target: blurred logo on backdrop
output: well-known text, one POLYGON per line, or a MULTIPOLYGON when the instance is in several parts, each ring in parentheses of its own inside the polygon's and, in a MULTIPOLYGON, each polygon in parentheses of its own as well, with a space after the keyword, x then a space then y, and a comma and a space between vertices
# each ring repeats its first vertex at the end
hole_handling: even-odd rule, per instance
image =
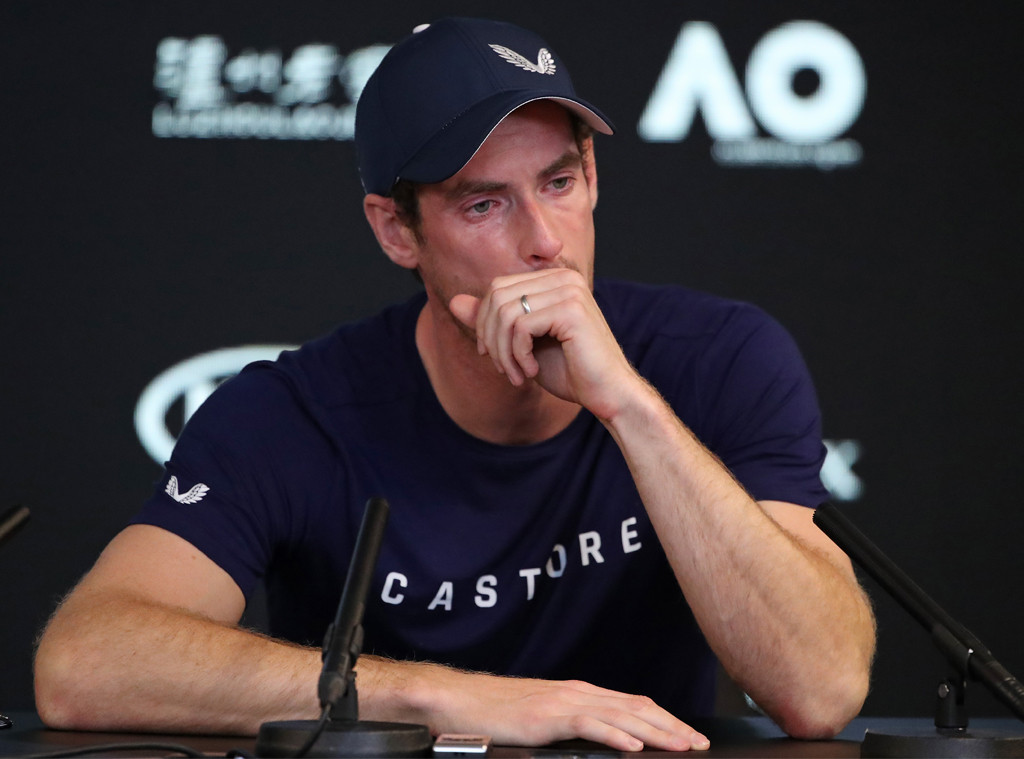
POLYGON ((153 83, 161 98, 152 113, 152 134, 164 138, 319 140, 350 140, 354 132, 355 103, 366 82, 390 47, 379 43, 345 53, 328 44, 304 44, 286 55, 277 49, 261 50, 247 48, 233 54, 219 35, 203 35, 188 39, 168 36, 157 44, 153 83))
POLYGON ((862 148, 857 141, 843 136, 861 114, 866 94, 866 76, 862 59, 853 44, 837 30, 817 21, 791 21, 765 33, 749 53, 741 81, 730 59, 721 32, 709 22, 695 21, 683 24, 638 123, 638 135, 647 142, 682 142, 689 137, 698 113, 712 142, 711 155, 718 164, 730 166, 837 168, 855 166, 862 160, 862 148))
MULTIPOLYGON (((145 387, 136 404, 134 419, 137 435, 143 447, 154 461, 161 465, 169 459, 179 431, 189 418, 220 384, 236 374, 246 365, 255 361, 276 359, 282 351, 294 349, 289 345, 247 345, 203 353, 178 363, 161 373, 145 387)), ((860 457, 860 444, 854 440, 825 440, 827 454, 821 470, 822 481, 835 501, 851 501, 859 499, 863 491, 863 483, 852 467, 860 457)))
POLYGON ((295 349, 293 345, 246 345, 202 353, 178 363, 164 371, 147 384, 136 403, 134 422, 137 435, 143 447, 153 460, 162 465, 169 458, 179 432, 190 417, 221 383, 235 375, 246 365, 261 360, 276 360, 282 351, 295 349))
MULTIPOLYGON (((837 30, 817 21, 791 21, 765 33, 750 51, 741 80, 728 55, 722 33, 709 21, 689 21, 682 26, 636 126, 640 138, 649 142, 682 142, 688 138, 698 115, 712 141, 711 155, 718 164, 729 166, 848 168, 862 161, 860 143, 843 136, 860 115, 866 95, 866 75, 860 55, 851 42, 837 30)), ((160 97, 152 112, 152 134, 162 138, 320 140, 351 140, 354 130, 355 104, 367 80, 391 46, 377 43, 345 53, 330 44, 304 44, 286 54, 277 49, 232 51, 218 35, 201 35, 190 38, 166 37, 157 44, 153 83, 160 97)))

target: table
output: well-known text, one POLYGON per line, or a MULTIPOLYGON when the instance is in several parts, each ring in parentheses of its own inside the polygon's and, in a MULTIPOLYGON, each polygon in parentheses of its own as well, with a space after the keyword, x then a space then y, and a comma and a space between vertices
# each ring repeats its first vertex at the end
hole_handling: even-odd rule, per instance
MULTIPOLYGON (((859 757, 862 739, 866 730, 902 735, 932 730, 929 718, 857 718, 833 741, 800 741, 788 738, 768 719, 761 717, 724 717, 692 721, 693 726, 709 737, 712 745, 710 751, 685 754, 656 751, 643 751, 643 759, 678 757, 713 759, 720 757, 749 757, 754 759, 780 757, 808 758, 859 757)), ((251 757, 255 741, 252 737, 227 736, 169 735, 60 731, 46 729, 34 712, 7 712, 14 722, 14 728, 0 731, 0 757, 20 757, 109 744, 147 743, 176 744, 213 756, 224 756, 232 750, 240 750, 251 757)), ((495 759, 606 759, 630 756, 598 745, 582 741, 568 741, 544 748, 494 747, 489 754, 495 759)), ((1024 736, 1024 724, 1012 718, 977 718, 971 721, 971 729, 1024 736)), ((104 752, 104 756, 182 756, 161 750, 104 752)))

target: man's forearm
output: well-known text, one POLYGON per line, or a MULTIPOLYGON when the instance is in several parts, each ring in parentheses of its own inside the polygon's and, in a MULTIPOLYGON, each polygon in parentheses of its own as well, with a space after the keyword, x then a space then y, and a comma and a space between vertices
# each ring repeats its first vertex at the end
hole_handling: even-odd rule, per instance
POLYGON ((92 593, 81 596, 72 595, 55 615, 40 642, 36 659, 36 701, 41 717, 49 726, 73 729, 127 729, 176 732, 254 734, 263 720, 313 718, 318 714, 316 690, 320 650, 299 647, 183 611, 112 593, 92 593))
MULTIPOLYGON (((316 687, 320 658, 318 650, 297 647, 184 612, 132 599, 73 596, 55 616, 40 644, 37 659, 37 707, 46 724, 58 728, 254 734, 265 720, 308 719, 317 717, 316 687)), ((483 732, 506 744, 540 744, 580 736, 625 750, 637 750, 646 745, 673 750, 707 747, 707 739, 650 701, 577 682, 561 683, 463 672, 434 664, 393 661, 364 655, 356 665, 362 719, 426 723, 432 731, 483 732)))
POLYGON ((624 453, 653 524, 684 593, 709 642, 728 671, 767 712, 792 734, 810 737, 833 733, 857 713, 865 695, 874 639, 874 627, 870 608, 854 577, 819 552, 779 527, 675 416, 653 388, 643 383, 607 425, 624 453))

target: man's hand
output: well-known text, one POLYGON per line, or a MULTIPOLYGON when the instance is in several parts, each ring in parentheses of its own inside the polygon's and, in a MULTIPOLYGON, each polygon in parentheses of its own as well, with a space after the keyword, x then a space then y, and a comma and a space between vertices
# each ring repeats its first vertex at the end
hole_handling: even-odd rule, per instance
POLYGON ((479 353, 490 357, 498 371, 506 375, 512 384, 518 386, 531 379, 556 396, 582 405, 600 418, 608 418, 614 414, 630 383, 641 381, 627 361, 594 299, 590 287, 581 274, 569 269, 548 269, 496 278, 482 298, 461 294, 454 296, 449 305, 451 311, 461 322, 475 331, 479 353), (529 306, 529 313, 523 305, 524 295, 529 306))
POLYGON ((624 694, 577 681, 552 681, 503 677, 459 671, 435 664, 398 662, 362 657, 359 670, 371 679, 378 675, 390 680, 393 674, 382 671, 395 667, 402 669, 400 677, 406 684, 417 683, 404 691, 419 693, 420 712, 375 715, 375 718, 401 718, 428 722, 434 732, 470 732, 490 735, 496 744, 540 746, 561 740, 580 738, 604 744, 621 751, 638 751, 646 747, 670 751, 703 750, 710 746, 707 738, 657 705, 649 698, 624 694))

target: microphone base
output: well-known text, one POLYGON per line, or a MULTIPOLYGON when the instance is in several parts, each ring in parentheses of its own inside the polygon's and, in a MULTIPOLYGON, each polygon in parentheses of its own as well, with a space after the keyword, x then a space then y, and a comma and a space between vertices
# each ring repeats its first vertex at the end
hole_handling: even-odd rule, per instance
POLYGON ((935 729, 916 733, 898 735, 888 734, 867 730, 861 745, 861 757, 875 759, 899 758, 912 759, 918 757, 929 758, 973 758, 1024 757, 1024 737, 990 730, 941 731, 935 729))
MULTIPOLYGON (((383 722, 338 720, 327 722, 318 738, 305 756, 312 757, 414 757, 431 755, 433 741, 428 728, 422 725, 383 722)), ((294 757, 318 728, 319 723, 314 720, 292 720, 263 723, 260 728, 255 748, 258 757, 294 757)))

